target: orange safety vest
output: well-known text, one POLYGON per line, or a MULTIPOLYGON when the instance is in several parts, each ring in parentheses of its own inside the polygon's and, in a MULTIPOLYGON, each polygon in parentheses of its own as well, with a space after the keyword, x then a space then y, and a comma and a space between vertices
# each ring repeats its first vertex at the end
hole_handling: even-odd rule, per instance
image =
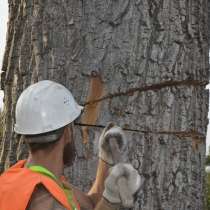
MULTIPOLYGON (((28 204, 35 188, 38 184, 42 184, 51 194, 54 198, 60 202, 67 210, 73 210, 73 209, 68 201, 67 197, 65 193, 61 187, 52 179, 42 174, 34 172, 29 169, 24 167, 26 160, 21 160, 16 164, 3 173, 0 177, 0 210, 26 210, 28 204)), ((80 210, 80 206, 73 195, 73 200, 76 205, 77 209, 80 210)))

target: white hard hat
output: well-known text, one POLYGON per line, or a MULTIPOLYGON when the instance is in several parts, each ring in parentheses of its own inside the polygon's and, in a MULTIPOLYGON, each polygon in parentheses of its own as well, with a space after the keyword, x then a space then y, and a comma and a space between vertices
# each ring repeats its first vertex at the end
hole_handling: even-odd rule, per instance
POLYGON ((16 123, 14 128, 15 132, 19 134, 30 135, 40 134, 52 131, 60 128, 74 121, 80 114, 83 107, 77 104, 70 91, 62 85, 52 81, 44 80, 30 86, 22 92, 17 102, 16 109, 16 123))

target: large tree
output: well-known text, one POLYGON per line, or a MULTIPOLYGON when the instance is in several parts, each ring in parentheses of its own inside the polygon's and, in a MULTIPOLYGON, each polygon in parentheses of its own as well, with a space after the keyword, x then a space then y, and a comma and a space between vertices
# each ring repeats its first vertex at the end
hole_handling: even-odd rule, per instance
POLYGON ((77 149, 77 159, 73 167, 65 171, 73 183, 84 189, 88 189, 94 180, 97 158, 97 142, 103 126, 109 121, 113 121, 125 128, 129 142, 129 160, 144 178, 146 183, 138 194, 135 209, 152 210, 200 210, 204 209, 204 190, 205 140, 207 126, 208 98, 208 91, 204 89, 209 80, 208 47, 208 0, 71 0, 9 0, 9 17, 6 47, 2 69, 1 86, 5 93, 4 120, 4 132, 0 147, 0 171, 26 156, 27 150, 20 136, 16 135, 13 131, 15 119, 15 107, 17 99, 23 89, 29 85, 40 80, 48 79, 60 82, 71 90, 79 103, 85 105, 85 110, 79 122, 81 126, 76 126, 75 138, 77 149))

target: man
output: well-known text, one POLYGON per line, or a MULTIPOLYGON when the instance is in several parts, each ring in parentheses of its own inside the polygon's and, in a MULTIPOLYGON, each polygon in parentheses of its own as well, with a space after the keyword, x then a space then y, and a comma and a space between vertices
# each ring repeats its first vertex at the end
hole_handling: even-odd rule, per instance
POLYGON ((27 160, 20 161, 15 165, 6 171, 0 178, 0 210, 62 210, 66 209, 71 210, 91 210, 95 209, 100 210, 111 210, 118 209, 121 203, 121 193, 118 180, 124 176, 128 188, 128 192, 132 197, 138 189, 140 181, 138 173, 131 165, 120 163, 110 169, 114 162, 109 145, 110 138, 107 136, 114 136, 122 152, 126 144, 126 139, 123 132, 119 127, 111 125, 105 128, 99 140, 99 160, 97 173, 95 182, 90 190, 87 194, 82 192, 68 182, 63 176, 64 166, 69 166, 74 162, 75 152, 73 134, 73 121, 78 118, 81 113, 82 107, 77 104, 72 95, 65 87, 60 84, 51 81, 45 80, 30 86, 22 93, 18 100, 16 107, 16 117, 15 132, 24 138, 26 143, 29 147, 29 156, 27 160))

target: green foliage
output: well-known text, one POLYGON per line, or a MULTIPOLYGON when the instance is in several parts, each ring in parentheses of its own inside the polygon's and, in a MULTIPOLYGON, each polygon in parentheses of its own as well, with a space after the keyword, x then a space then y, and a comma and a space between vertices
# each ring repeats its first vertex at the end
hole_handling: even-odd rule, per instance
POLYGON ((206 158, 206 166, 210 166, 210 155, 207 155, 206 158))

